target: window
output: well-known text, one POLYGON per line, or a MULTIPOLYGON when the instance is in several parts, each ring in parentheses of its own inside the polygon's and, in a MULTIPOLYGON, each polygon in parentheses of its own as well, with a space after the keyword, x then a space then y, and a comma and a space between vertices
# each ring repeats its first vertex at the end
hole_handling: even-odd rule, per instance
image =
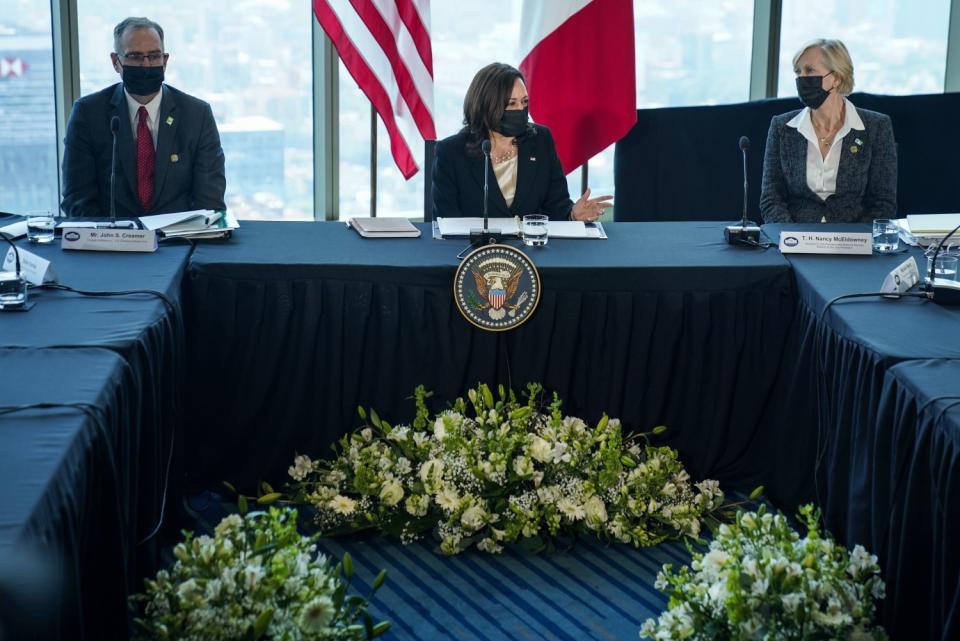
POLYGON ((5 0, 5 8, 0 24, 0 210, 15 213, 43 210, 57 212, 59 207, 55 102, 50 2, 43 0, 14 0, 8 10, 9 0, 5 0))
MULTIPOLYGON (((431 28, 434 76, 434 118, 437 135, 441 139, 454 134, 462 128, 462 101, 473 75, 487 63, 499 61, 518 66, 520 0, 489 0, 485 2, 431 2, 431 28)), ((349 74, 341 66, 340 77, 340 217, 369 216, 370 176, 370 104, 349 74)), ((424 179, 422 171, 406 182, 394 163, 386 130, 378 116, 378 148, 377 152, 378 192, 377 216, 423 217, 424 179)))
POLYGON ((108 56, 113 49, 112 28, 126 16, 146 16, 164 26, 166 50, 170 55, 165 82, 211 103, 226 157, 227 205, 239 218, 313 219, 313 194, 312 15, 309 3, 211 0, 206 2, 173 0, 163 3, 122 5, 106 0, 78 0, 81 89, 87 95, 119 81, 108 56))
POLYGON ((855 68, 855 91, 889 94, 913 94, 938 93, 944 90, 947 38, 950 8, 950 0, 930 0, 920 4, 903 0, 890 0, 880 3, 863 0, 850 1, 824 0, 784 0, 783 8, 778 96, 796 95, 792 62, 793 56, 799 48, 811 40, 822 37, 841 39, 849 49, 855 68))
MULTIPOLYGON (((643 108, 720 104, 747 101, 749 97, 753 18, 753 0, 727 0, 723 2, 703 2, 699 0, 636 0, 634 4, 637 106, 643 108)), ((615 150, 613 144, 590 161, 588 177, 593 196, 614 193, 613 159, 615 150)), ((569 191, 574 200, 580 196, 581 181, 580 172, 576 171, 568 176, 569 191)))

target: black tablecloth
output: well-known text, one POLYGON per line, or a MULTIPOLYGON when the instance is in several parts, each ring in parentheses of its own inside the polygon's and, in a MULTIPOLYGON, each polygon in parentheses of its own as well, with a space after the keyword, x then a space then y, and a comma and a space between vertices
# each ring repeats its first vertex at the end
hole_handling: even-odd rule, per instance
POLYGON ((135 527, 137 478, 136 460, 128 455, 138 440, 133 419, 137 412, 133 370, 116 353, 96 347, 71 350, 0 349, 6 383, 0 386, 0 409, 36 403, 85 404, 93 413, 86 413, 80 408, 50 407, 0 415, 0 452, 4 452, 0 473, 0 628, 11 638, 115 639, 126 636, 125 599, 133 580, 137 535, 145 534, 135 527))
POLYGON ((864 506, 859 519, 849 519, 849 539, 863 543, 879 555, 887 583, 887 595, 882 619, 895 639, 955 639, 960 637, 960 498, 960 360, 913 360, 890 367, 884 379, 873 438, 861 444, 863 453, 849 475, 861 481, 851 485, 848 497, 851 504, 864 506))
MULTIPOLYGON (((116 434, 100 440, 76 417, 77 442, 90 444, 86 459, 66 451, 64 464, 76 478, 75 495, 63 494, 54 481, 37 475, 26 478, 53 494, 40 493, 36 525, 24 531, 56 530, 56 524, 72 513, 72 501, 82 504, 112 497, 100 496, 105 460, 115 461, 117 506, 105 505, 63 540, 63 544, 79 541, 83 562, 77 568, 79 584, 85 586, 82 620, 75 629, 61 630, 61 638, 124 638, 126 633, 125 603, 110 598, 133 586, 134 577, 154 569, 157 560, 154 541, 138 547, 133 544, 150 534, 159 522, 171 445, 182 413, 182 397, 184 336, 180 306, 180 291, 190 247, 186 245, 165 246, 153 254, 66 252, 55 246, 20 245, 52 261, 61 283, 79 289, 95 291, 150 289, 165 295, 167 302, 150 294, 90 297, 64 291, 32 290, 30 295, 35 304, 30 311, 0 314, 0 341, 4 350, 0 364, 8 378, 3 386, 7 402, 19 403, 24 399, 61 402, 61 389, 95 391, 95 379, 88 379, 88 369, 76 354, 89 354, 89 348, 105 348, 119 359, 124 373, 122 391, 112 393, 119 401, 102 405, 116 434), (108 559, 124 573, 123 582, 113 582, 118 574, 85 561, 89 559, 108 559), (11 378, 11 365, 15 361, 23 366, 22 378, 11 378), (119 522, 110 519, 109 510, 119 511, 119 522), (44 378, 65 382, 43 385, 44 378), (112 443, 113 451, 104 451, 104 443, 112 443), (90 598, 101 590, 105 599, 90 598), (100 590, 101 580, 112 587, 100 590)), ((51 450, 47 471, 58 474, 55 460, 58 450, 51 450)), ((12 519, 7 526, 18 533, 27 525, 12 519)), ((6 456, 18 458, 23 451, 15 447, 6 456)), ((74 613, 68 611, 59 614, 68 622, 74 613)), ((110 387, 99 392, 110 398, 110 387)), ((95 362, 89 374, 97 372, 95 362)))
POLYGON ((527 381, 540 381, 564 398, 566 412, 594 421, 606 410, 636 430, 668 424, 667 441, 679 448, 692 473, 742 482, 753 462, 748 454, 758 429, 760 408, 754 399, 770 392, 795 306, 788 265, 776 252, 757 252, 726 246, 715 223, 611 224, 606 241, 551 240, 546 249, 530 251, 542 274, 543 299, 534 317, 516 331, 495 335, 475 329, 460 316, 452 303, 452 281, 464 240, 432 240, 426 231, 421 239, 363 240, 341 224, 247 223, 230 244, 201 246, 192 257, 185 293, 189 348, 188 423, 199 444, 189 452, 188 470, 197 483, 283 478, 295 451, 326 457, 329 443, 357 423, 356 405, 372 406, 393 424, 412 419, 411 392, 420 383, 447 401, 479 382, 509 385, 520 391, 527 381))
MULTIPOLYGON (((884 445, 885 434, 880 410, 891 369, 922 359, 960 359, 960 308, 941 307, 927 300, 908 298, 893 300, 876 297, 837 301, 823 314, 827 302, 839 295, 878 290, 885 275, 909 256, 914 256, 922 270, 927 262, 918 249, 891 255, 851 256, 791 255, 800 303, 776 389, 767 406, 768 437, 762 449, 770 454, 765 483, 773 502, 789 511, 802 502, 814 501, 823 508, 826 525, 846 545, 861 543, 868 547, 886 536, 892 522, 886 520, 892 508, 889 499, 896 488, 886 470, 905 461, 884 445)), ((935 525, 937 517, 925 516, 908 523, 897 521, 903 535, 877 551, 885 568, 899 568, 899 559, 910 559, 916 546, 925 544, 922 533, 935 525)), ((914 567, 915 576, 923 576, 928 588, 939 584, 939 589, 920 592, 916 598, 953 601, 956 585, 942 584, 945 576, 941 566, 925 564, 914 567)), ((897 605, 885 615, 887 624, 902 632, 915 622, 908 609, 897 605)), ((776 240, 782 226, 764 226, 765 232, 776 240)), ((843 226, 841 230, 868 231, 869 225, 843 226)), ((954 628, 941 638, 957 638, 960 628, 954 628)), ((903 635, 895 638, 929 638, 925 634, 903 635)), ((958 496, 942 496, 956 506, 958 496)), ((890 582, 898 580, 895 574, 884 574, 890 582)), ((940 634, 942 630, 934 625, 928 631, 940 634)), ((909 425, 909 415, 898 419, 909 425)))

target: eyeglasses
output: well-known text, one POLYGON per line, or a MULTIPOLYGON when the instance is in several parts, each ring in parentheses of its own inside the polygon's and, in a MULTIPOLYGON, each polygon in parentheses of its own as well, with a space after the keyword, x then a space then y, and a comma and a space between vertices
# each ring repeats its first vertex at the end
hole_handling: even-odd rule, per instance
POLYGON ((147 54, 136 52, 129 52, 124 54, 118 54, 118 56, 128 62, 139 64, 143 64, 145 61, 154 64, 163 60, 165 54, 156 52, 147 54))

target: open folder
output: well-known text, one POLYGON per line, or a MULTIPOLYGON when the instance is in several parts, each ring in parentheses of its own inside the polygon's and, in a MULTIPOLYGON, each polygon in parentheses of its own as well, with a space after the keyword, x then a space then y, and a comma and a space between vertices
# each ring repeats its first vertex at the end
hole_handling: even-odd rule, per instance
MULTIPOLYGON (((585 223, 581 221, 558 221, 550 220, 548 224, 548 233, 550 238, 576 239, 607 239, 606 233, 600 223, 585 223)), ((462 237, 469 236, 472 229, 483 229, 483 218, 448 218, 438 217, 436 223, 441 238, 462 237)), ((488 218, 488 228, 492 230, 498 230, 505 236, 520 236, 520 223, 519 218, 488 218)))

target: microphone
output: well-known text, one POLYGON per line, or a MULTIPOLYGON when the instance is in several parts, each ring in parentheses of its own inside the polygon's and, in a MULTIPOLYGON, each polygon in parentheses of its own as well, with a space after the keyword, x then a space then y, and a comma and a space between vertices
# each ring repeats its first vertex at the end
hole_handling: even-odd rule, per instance
POLYGON ((115 115, 111 118, 110 127, 112 135, 112 152, 110 182, 110 216, 112 225, 116 225, 116 188, 115 184, 116 180, 117 154, 117 144, 120 122, 119 116, 115 115))
POLYGON ((759 244, 760 236, 760 227, 748 220, 748 185, 747 162, 747 153, 750 148, 750 139, 746 136, 741 136, 738 143, 739 148, 742 153, 743 177, 743 206, 742 217, 739 225, 730 225, 725 228, 724 237, 729 244, 743 244, 754 245, 759 244))
POLYGON ((471 229, 470 233, 471 245, 475 246, 498 242, 503 237, 500 229, 489 229, 488 205, 489 193, 489 180, 490 154, 492 146, 489 139, 484 139, 481 144, 481 150, 484 156, 483 211, 483 229, 471 229))
POLYGON ((489 173, 489 157, 491 150, 491 144, 488 138, 482 141, 481 149, 484 155, 484 174, 483 197, 483 206, 484 228, 485 233, 488 229, 488 203, 489 181, 488 177, 489 173))
MULTIPOLYGON (((0 236, 12 247, 15 259, 15 273, 0 271, 0 311, 24 308, 27 302, 27 284, 21 277, 21 266, 19 250, 8 234, 0 231, 0 236)), ((0 266, 7 261, 0 261, 0 266)))
POLYGON ((960 305, 960 282, 936 278, 936 259, 947 240, 955 234, 960 228, 959 224, 940 241, 930 261, 930 269, 927 281, 924 288, 926 290, 928 297, 937 303, 950 306, 955 305, 960 305))

